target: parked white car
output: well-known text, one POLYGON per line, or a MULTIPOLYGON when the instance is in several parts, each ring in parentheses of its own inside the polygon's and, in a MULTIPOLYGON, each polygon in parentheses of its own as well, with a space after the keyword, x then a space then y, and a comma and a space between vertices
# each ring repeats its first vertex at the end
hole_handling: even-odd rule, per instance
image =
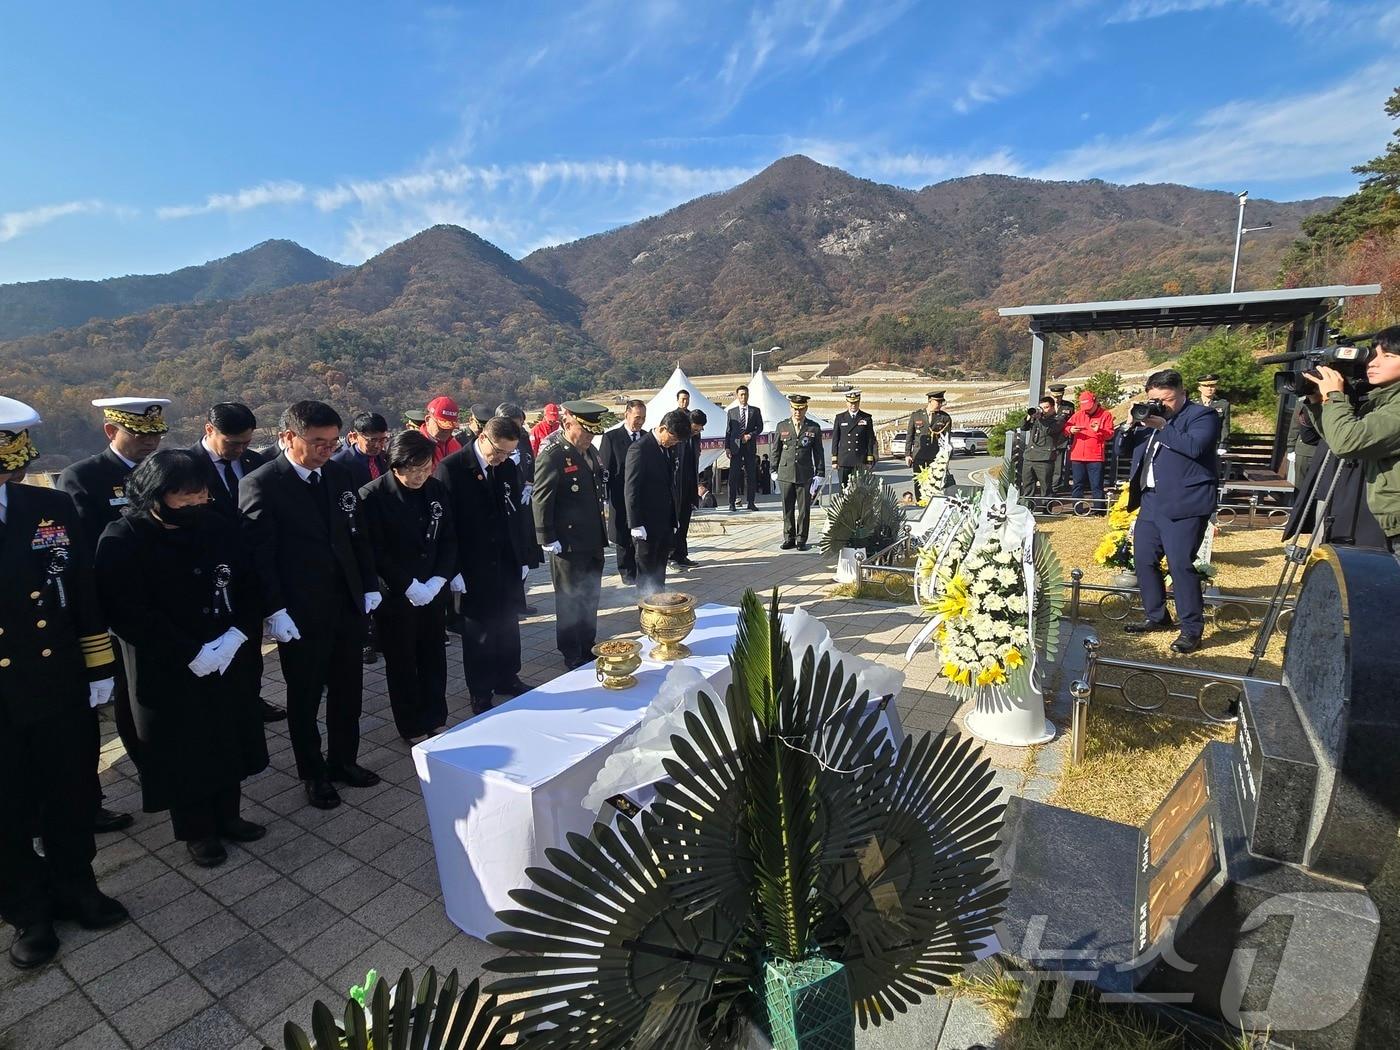
POLYGON ((989 440, 987 434, 980 430, 954 430, 950 437, 952 455, 960 454, 970 456, 987 454, 989 440))
POLYGON ((907 454, 907 432, 903 431, 898 431, 891 440, 890 450, 890 454, 895 457, 905 457, 907 454))

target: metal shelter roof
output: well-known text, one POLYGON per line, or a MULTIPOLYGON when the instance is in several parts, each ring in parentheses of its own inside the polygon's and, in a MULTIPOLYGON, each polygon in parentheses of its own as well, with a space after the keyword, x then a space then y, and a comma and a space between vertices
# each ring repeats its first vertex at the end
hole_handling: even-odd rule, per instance
POLYGON ((1296 321, 1316 314, 1326 300, 1380 294, 1380 284, 1349 286, 1332 286, 1096 302, 1018 306, 998 309, 1001 317, 1027 316, 1032 328, 1043 333, 1082 333, 1140 329, 1275 323, 1296 321))

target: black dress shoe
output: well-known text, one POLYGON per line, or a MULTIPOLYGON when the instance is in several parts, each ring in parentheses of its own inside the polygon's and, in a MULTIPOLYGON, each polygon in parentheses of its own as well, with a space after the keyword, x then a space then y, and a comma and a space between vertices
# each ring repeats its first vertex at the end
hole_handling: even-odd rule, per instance
POLYGON ((131 814, 118 812, 99 807, 94 818, 94 833, 109 833, 123 830, 132 826, 134 819, 131 814))
POLYGON ((239 818, 225 823, 220 829, 220 837, 233 841, 243 843, 255 841, 265 836, 267 832, 266 826, 250 821, 239 818))
POLYGON ((9 950, 9 957, 14 966, 21 969, 32 969, 50 962, 57 953, 60 944, 50 920, 40 920, 18 928, 9 950))
POLYGON ((274 723, 285 720, 287 717, 285 709, 277 706, 264 699, 259 700, 262 721, 266 724, 274 723))
POLYGON ((81 890, 68 893, 59 892, 54 895, 52 909, 54 917, 75 920, 86 929, 95 930, 108 928, 119 924, 129 917, 127 909, 119 902, 101 893, 93 884, 81 890))
POLYGON ((695 567, 700 564, 688 558, 673 559, 672 564, 681 568, 686 568, 695 567))
POLYGON ((339 795, 328 779, 316 779, 304 780, 303 783, 308 802, 312 806, 319 809, 328 810, 338 807, 342 803, 339 795))
POLYGON ((362 650, 362 662, 366 665, 372 665, 377 663, 379 659, 379 655, 375 648, 371 646, 365 646, 362 650))
POLYGON ((187 842, 187 851, 196 865, 206 868, 212 868, 224 863, 228 859, 228 855, 222 843, 216 837, 187 842))
POLYGON ((1202 636, 1188 634, 1184 631, 1169 645, 1172 650, 1181 654, 1188 654, 1202 648, 1202 636))
POLYGON ((739 508, 735 505, 731 505, 728 509, 729 513, 736 513, 739 508))
POLYGON ((494 693, 514 698, 532 690, 534 687, 524 682, 517 676, 509 682, 495 687, 494 693))
POLYGON ((755 504, 751 503, 747 505, 747 510, 751 511, 755 511, 758 509, 755 504))
POLYGON ((786 550, 793 549, 796 545, 795 540, 788 539, 783 542, 780 549, 786 550))
POLYGON ((328 779, 333 782, 345 784, 352 787, 363 788, 375 786, 381 782, 380 775, 353 762, 345 765, 333 766, 328 766, 328 779))
POLYGON ((799 551, 805 551, 809 549, 809 544, 804 541, 797 544, 796 547, 799 551))
POLYGON ((523 614, 529 616, 537 615, 539 611, 538 608, 527 604, 522 609, 523 614))
POLYGON ((1139 634, 1170 630, 1175 626, 1171 620, 1159 621, 1147 618, 1141 621, 1124 625, 1123 630, 1132 634, 1139 634))
POLYGON ((489 696, 484 698, 476 697, 471 697, 471 709, 474 715, 478 715, 483 714, 493 709, 493 699, 489 696))

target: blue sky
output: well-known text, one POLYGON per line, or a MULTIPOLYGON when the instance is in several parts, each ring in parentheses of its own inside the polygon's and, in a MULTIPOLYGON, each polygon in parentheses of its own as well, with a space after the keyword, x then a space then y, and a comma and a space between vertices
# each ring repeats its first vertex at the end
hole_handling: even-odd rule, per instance
POLYGON ((1400 5, 1336 0, 1069 0, 966 3, 774 0, 752 4, 663 0, 424 4, 247 1, 238 5, 138 2, 10 5, 0 40, 0 282, 161 272, 286 236, 338 261, 357 262, 437 221, 465 225, 515 255, 601 231, 733 185, 781 156, 799 152, 871 179, 911 187, 978 172, 1122 182, 1177 182, 1287 200, 1352 190, 1350 167, 1381 152, 1393 128, 1381 107, 1400 77, 1400 5))

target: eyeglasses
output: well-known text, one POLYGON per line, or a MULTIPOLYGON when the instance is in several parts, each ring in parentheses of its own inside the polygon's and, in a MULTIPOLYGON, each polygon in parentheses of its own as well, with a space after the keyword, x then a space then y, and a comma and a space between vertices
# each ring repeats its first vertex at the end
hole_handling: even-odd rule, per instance
POLYGON ((492 451, 488 454, 487 458, 494 460, 504 460, 509 458, 512 454, 514 450, 503 449, 495 444, 494 440, 487 437, 487 441, 492 451))
POLYGON ((339 444, 339 439, 327 440, 309 440, 299 435, 294 435, 294 439, 313 449, 322 450, 333 449, 339 444))

